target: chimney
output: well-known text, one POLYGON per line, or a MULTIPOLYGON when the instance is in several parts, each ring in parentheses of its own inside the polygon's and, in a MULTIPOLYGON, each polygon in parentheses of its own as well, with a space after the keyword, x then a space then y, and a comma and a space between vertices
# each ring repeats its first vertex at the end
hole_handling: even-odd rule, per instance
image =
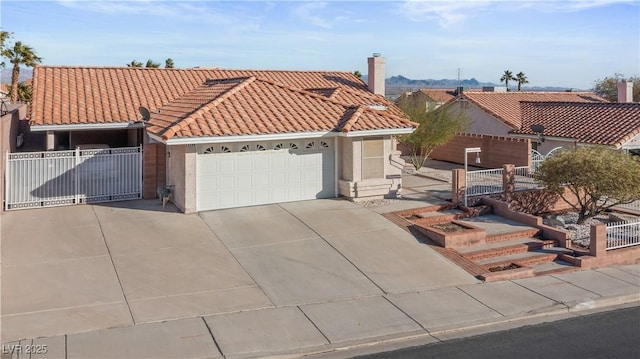
POLYGON ((620 103, 629 103, 633 102, 633 82, 629 81, 622 81, 617 83, 618 101, 620 103))
POLYGON ((380 53, 373 53, 372 57, 368 57, 368 86, 369 90, 375 94, 385 96, 385 59, 381 57, 380 53))

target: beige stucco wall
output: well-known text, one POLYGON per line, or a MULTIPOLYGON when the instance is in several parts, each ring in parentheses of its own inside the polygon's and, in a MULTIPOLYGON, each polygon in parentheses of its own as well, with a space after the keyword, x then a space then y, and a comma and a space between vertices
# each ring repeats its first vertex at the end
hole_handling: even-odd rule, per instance
POLYGON ((351 139, 344 137, 339 137, 338 140, 339 145, 338 160, 340 161, 340 165, 341 173, 338 177, 340 179, 344 179, 349 181, 353 181, 353 143, 351 139))
POLYGON ((174 185, 172 202, 184 213, 192 213, 196 211, 196 178, 195 174, 196 168, 196 150, 195 146, 181 145, 176 145, 172 146, 167 146, 167 164, 166 179, 167 185, 174 185))
POLYGON ((390 136, 383 136, 384 156, 384 178, 362 180, 362 137, 345 137, 341 138, 342 155, 341 159, 342 169, 342 175, 339 179, 339 194, 354 200, 389 197, 394 197, 401 187, 401 177, 404 161, 399 157, 400 152, 396 150, 396 140, 390 136))
POLYGON ((633 138, 622 145, 622 149, 640 149, 640 134, 638 135, 637 135, 633 138))
POLYGON ((456 101, 450 106, 454 109, 468 114, 470 121, 469 128, 463 132, 471 133, 490 134, 502 136, 508 136, 511 128, 502 122, 481 109, 473 103, 464 101, 456 101), (468 105, 468 109, 464 107, 468 105))

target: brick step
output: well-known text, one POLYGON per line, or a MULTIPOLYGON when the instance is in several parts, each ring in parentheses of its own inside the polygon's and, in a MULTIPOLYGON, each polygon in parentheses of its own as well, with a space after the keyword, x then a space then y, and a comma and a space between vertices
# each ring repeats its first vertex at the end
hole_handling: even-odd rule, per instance
POLYGON ((529 266, 547 262, 551 262, 557 259, 559 253, 555 252, 548 253, 535 251, 535 252, 518 253, 500 257, 489 258, 484 260, 476 261, 479 266, 487 270, 497 267, 507 266, 511 264, 516 264, 520 266, 529 266))
POLYGON ((575 271, 579 270, 580 268, 569 263, 561 260, 554 260, 556 261, 545 263, 538 264, 532 266, 535 276, 541 276, 553 274, 557 274, 575 271))
POLYGON ((507 241, 518 238, 527 238, 534 237, 539 234, 540 230, 536 228, 532 228, 525 230, 516 230, 512 232, 500 233, 499 234, 487 235, 486 239, 486 243, 495 243, 500 242, 507 241))
POLYGON ((517 238, 517 239, 480 246, 472 246, 460 252, 462 255, 470 260, 477 261, 490 258, 501 257, 519 253, 523 253, 545 248, 545 241, 533 238, 517 238), (476 250, 471 250, 475 247, 484 247, 482 248, 476 248, 476 250))
MULTIPOLYGON (((413 217, 411 220, 413 223, 421 225, 427 225, 447 223, 460 218, 459 214, 448 214, 428 216, 423 217, 419 214, 415 216, 420 217, 418 218, 413 217)), ((439 212, 430 212, 433 213, 441 213, 439 212)))
POLYGON ((412 220, 422 218, 418 215, 421 214, 430 213, 434 212, 445 211, 456 207, 452 204, 443 204, 441 205, 434 205, 426 207, 415 208, 407 210, 402 211, 394 212, 395 215, 408 219, 412 220))

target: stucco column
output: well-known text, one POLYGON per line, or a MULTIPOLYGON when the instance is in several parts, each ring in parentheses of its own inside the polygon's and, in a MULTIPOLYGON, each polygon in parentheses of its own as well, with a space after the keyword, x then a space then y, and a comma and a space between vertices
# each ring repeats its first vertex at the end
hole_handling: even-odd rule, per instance
POLYGON ((606 226, 603 224, 592 224, 590 228, 590 244, 589 246, 591 256, 602 258, 606 253, 606 226))
POLYGON ((55 135, 54 131, 47 131, 46 134, 46 147, 47 151, 50 151, 55 150, 55 135))
POLYGON ((184 213, 193 213, 197 211, 196 192, 196 160, 197 154, 195 145, 187 145, 186 148, 184 168, 185 181, 184 192, 185 199, 184 206, 184 213))
POLYGON ((353 174, 352 172, 353 181, 356 182, 362 181, 362 137, 357 139, 352 139, 352 162, 353 174))

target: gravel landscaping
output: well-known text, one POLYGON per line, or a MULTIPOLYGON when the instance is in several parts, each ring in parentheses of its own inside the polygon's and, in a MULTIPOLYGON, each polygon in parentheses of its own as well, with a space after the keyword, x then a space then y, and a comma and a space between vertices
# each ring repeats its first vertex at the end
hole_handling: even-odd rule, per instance
POLYGON ((602 214, 592 218, 587 219, 584 224, 579 225, 577 224, 578 214, 574 212, 568 212, 566 213, 551 215, 543 218, 543 223, 551 226, 569 231, 571 233, 572 243, 577 246, 587 248, 589 247, 590 239, 590 228, 591 224, 595 224, 602 223, 606 224, 610 222, 610 214, 602 214))

